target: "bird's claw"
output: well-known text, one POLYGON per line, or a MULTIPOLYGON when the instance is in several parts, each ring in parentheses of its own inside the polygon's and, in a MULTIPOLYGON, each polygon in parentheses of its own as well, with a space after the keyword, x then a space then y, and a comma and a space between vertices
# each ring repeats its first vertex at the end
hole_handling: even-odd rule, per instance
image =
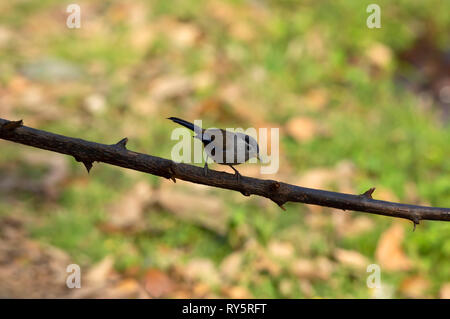
POLYGON ((208 167, 207 163, 205 163, 204 170, 204 176, 207 176, 208 171, 208 167))

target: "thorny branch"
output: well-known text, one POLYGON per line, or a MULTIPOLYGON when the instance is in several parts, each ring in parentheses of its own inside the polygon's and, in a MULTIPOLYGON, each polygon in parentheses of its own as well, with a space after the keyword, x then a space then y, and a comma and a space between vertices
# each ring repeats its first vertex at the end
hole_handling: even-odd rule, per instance
POLYGON ((350 210, 407 219, 414 223, 414 227, 422 220, 431 220, 450 221, 450 208, 444 208, 409 205, 385 201, 375 200, 371 197, 375 188, 370 189, 360 195, 354 195, 328 191, 307 188, 271 180, 266 180, 242 176, 238 184, 233 174, 210 170, 205 177, 203 168, 182 163, 176 163, 171 160, 131 151, 126 148, 127 137, 117 143, 110 145, 97 143, 60 135, 24 126, 22 121, 10 121, 0 118, 0 138, 19 143, 72 156, 78 161, 83 163, 89 172, 94 162, 102 162, 151 174, 171 179, 176 183, 176 178, 195 183, 226 189, 238 191, 246 196, 257 195, 270 199, 284 209, 283 204, 287 202, 297 202, 336 208, 344 210, 350 210))

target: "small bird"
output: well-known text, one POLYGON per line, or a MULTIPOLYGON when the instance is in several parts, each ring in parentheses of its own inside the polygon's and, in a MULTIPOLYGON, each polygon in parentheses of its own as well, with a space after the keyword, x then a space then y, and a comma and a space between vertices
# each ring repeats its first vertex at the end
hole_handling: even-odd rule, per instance
POLYGON ((241 174, 233 166, 243 163, 250 159, 255 157, 261 161, 259 154, 259 146, 254 138, 246 134, 238 132, 233 132, 216 128, 204 129, 192 123, 176 117, 167 118, 195 132, 197 134, 193 137, 200 139, 204 146, 207 156, 205 160, 204 173, 206 177, 208 170, 207 160, 210 156, 216 163, 229 166, 234 170, 238 183, 240 180, 241 174))

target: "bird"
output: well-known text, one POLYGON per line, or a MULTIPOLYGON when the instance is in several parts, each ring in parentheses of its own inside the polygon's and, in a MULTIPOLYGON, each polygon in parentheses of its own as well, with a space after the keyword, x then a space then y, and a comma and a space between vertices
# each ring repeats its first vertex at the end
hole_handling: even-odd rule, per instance
POLYGON ((209 156, 216 163, 229 166, 235 171, 235 175, 238 183, 240 182, 241 175, 234 166, 245 162, 252 158, 256 158, 261 161, 259 154, 259 146, 256 140, 252 137, 246 134, 239 132, 232 132, 228 130, 214 128, 204 129, 192 123, 177 117, 169 117, 168 119, 195 132, 194 138, 198 138, 203 143, 207 157, 205 158, 204 175, 207 176, 208 170, 208 166, 207 161, 209 156))

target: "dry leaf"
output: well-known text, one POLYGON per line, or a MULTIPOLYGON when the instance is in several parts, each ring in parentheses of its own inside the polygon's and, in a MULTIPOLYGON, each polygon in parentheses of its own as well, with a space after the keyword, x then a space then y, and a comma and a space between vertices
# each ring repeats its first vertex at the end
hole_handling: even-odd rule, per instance
POLYGON ((328 259, 323 257, 324 258, 319 258, 315 261, 307 259, 297 259, 291 264, 290 271, 294 274, 303 279, 318 279, 325 280, 329 278, 333 270, 333 265, 328 259))
POLYGON ((145 273, 144 284, 144 288, 152 298, 159 298, 164 297, 170 294, 174 290, 175 286, 173 282, 167 274, 157 269, 150 269, 145 273))
POLYGON ((268 250, 270 254, 274 257, 279 259, 286 260, 294 257, 295 250, 293 245, 289 242, 284 242, 273 240, 268 244, 268 250))
POLYGON ((140 51, 145 49, 149 47, 156 37, 156 35, 155 30, 150 26, 142 25, 140 26, 135 28, 131 31, 130 38, 130 43, 133 48, 140 51))
POLYGON ((310 281, 306 280, 301 280, 299 284, 299 287, 301 291, 305 296, 305 297, 310 298, 313 296, 314 296, 314 289, 310 281))
POLYGON ((253 298, 253 297, 249 291, 244 287, 240 286, 233 286, 231 287, 225 287, 221 289, 221 291, 225 296, 226 298, 237 299, 248 299, 253 298))
POLYGON ((231 25, 230 32, 233 38, 236 38, 237 40, 246 41, 250 41, 254 39, 255 35, 255 33, 251 25, 244 21, 240 20, 241 21, 236 21, 231 25))
POLYGON ((143 294, 142 293, 141 288, 138 282, 134 279, 128 278, 129 279, 124 279, 122 280, 116 285, 112 287, 107 289, 108 293, 108 298, 117 298, 121 299, 126 298, 138 298, 147 297, 143 294))
POLYGON ((102 94, 96 93, 95 93, 86 97, 84 101, 84 105, 87 110, 88 111, 92 114, 96 115, 104 113, 106 109, 106 102, 105 98, 102 94))
POLYGON ((176 47, 182 49, 191 47, 196 44, 197 40, 200 38, 201 34, 200 30, 194 24, 188 23, 182 23, 175 21, 169 21, 168 22, 166 18, 161 25, 162 30, 161 31, 165 34, 167 34, 168 38, 172 43, 176 47))
POLYGON ((192 84, 189 78, 181 76, 173 75, 167 75, 156 79, 151 83, 150 88, 150 93, 153 99, 157 102, 173 98, 182 97, 188 94, 192 91, 192 84))
POLYGON ((211 260, 203 258, 197 258, 192 260, 181 270, 183 276, 188 280, 193 282, 198 281, 207 283, 211 285, 216 285, 220 283, 220 277, 217 271, 215 266, 211 260))
POLYGON ((382 234, 378 242, 375 255, 377 260, 382 268, 382 269, 386 270, 395 271, 402 271, 411 269, 412 265, 411 260, 407 257, 403 251, 402 247, 402 243, 404 235, 404 230, 401 224, 396 223, 387 230, 382 234))
POLYGON ((335 209, 331 215, 336 231, 339 236, 350 237, 354 237, 359 235, 372 229, 374 225, 374 221, 370 217, 364 216, 360 216, 354 217, 344 213, 340 210, 335 209))
POLYGON ((0 180, 0 191, 14 191, 23 190, 45 195, 47 197, 51 199, 56 199, 61 191, 61 185, 68 175, 68 169, 66 159, 56 154, 50 155, 44 152, 38 151, 27 151, 23 156, 24 162, 34 166, 39 166, 41 165, 48 166, 48 172, 42 177, 39 180, 22 177, 13 170, 5 173, 0 180))
POLYGON ((447 282, 441 286, 440 293, 440 298, 443 299, 450 299, 450 282, 447 282))
POLYGON ((242 266, 242 261, 243 257, 241 252, 235 252, 225 257, 220 266, 220 271, 223 277, 224 276, 226 279, 231 280, 237 280, 242 266))
POLYGON ((138 183, 131 189, 123 195, 113 204, 109 205, 108 212, 108 221, 103 225, 103 229, 114 230, 121 230, 136 229, 143 226, 142 222, 144 209, 152 200, 152 188, 144 181, 138 183))
POLYGON ((379 43, 375 43, 375 44, 368 48, 367 52, 366 50, 366 55, 370 62, 374 65, 382 69, 389 65, 391 61, 392 57, 392 53, 391 49, 383 44, 379 43))
POLYGON ((300 142, 304 142, 308 141, 312 139, 317 135, 318 131, 318 127, 316 121, 310 118, 304 117, 295 117, 288 121, 285 127, 288 134, 300 142))
POLYGON ((85 278, 88 285, 93 286, 101 285, 106 283, 110 277, 114 272, 114 260, 112 256, 106 256, 103 260, 96 264, 92 266, 83 278, 85 278))
POLYGON ((292 295, 291 294, 293 290, 293 282, 289 279, 282 279, 279 284, 279 286, 278 288, 281 294, 282 294, 286 296, 292 295))
POLYGON ((308 91, 302 100, 302 104, 304 104, 308 106, 314 110, 319 111, 323 109, 325 107, 329 100, 329 94, 327 90, 320 88, 316 88, 312 90, 308 91))
POLYGON ((415 276, 409 277, 404 280, 403 281, 400 286, 400 291, 405 295, 408 297, 413 298, 422 298, 426 297, 426 294, 425 294, 428 289, 430 285, 429 281, 425 278, 419 275, 415 276))
POLYGON ((279 276, 281 272, 281 268, 279 264, 275 262, 270 258, 264 254, 260 254, 253 262, 252 264, 252 268, 257 272, 266 272, 272 276, 275 277, 279 276))
POLYGON ((370 263, 368 259, 357 251, 346 250, 338 248, 336 248, 334 254, 335 258, 341 263, 346 266, 361 270, 366 269, 367 265, 370 263))
POLYGON ((155 192, 155 196, 154 197, 157 203, 181 219, 190 221, 199 224, 220 234, 223 234, 227 231, 229 214, 224 209, 223 203, 221 199, 208 193, 199 194, 196 190, 188 189, 184 191, 178 191, 178 185, 170 184, 164 184, 164 187, 155 192))

